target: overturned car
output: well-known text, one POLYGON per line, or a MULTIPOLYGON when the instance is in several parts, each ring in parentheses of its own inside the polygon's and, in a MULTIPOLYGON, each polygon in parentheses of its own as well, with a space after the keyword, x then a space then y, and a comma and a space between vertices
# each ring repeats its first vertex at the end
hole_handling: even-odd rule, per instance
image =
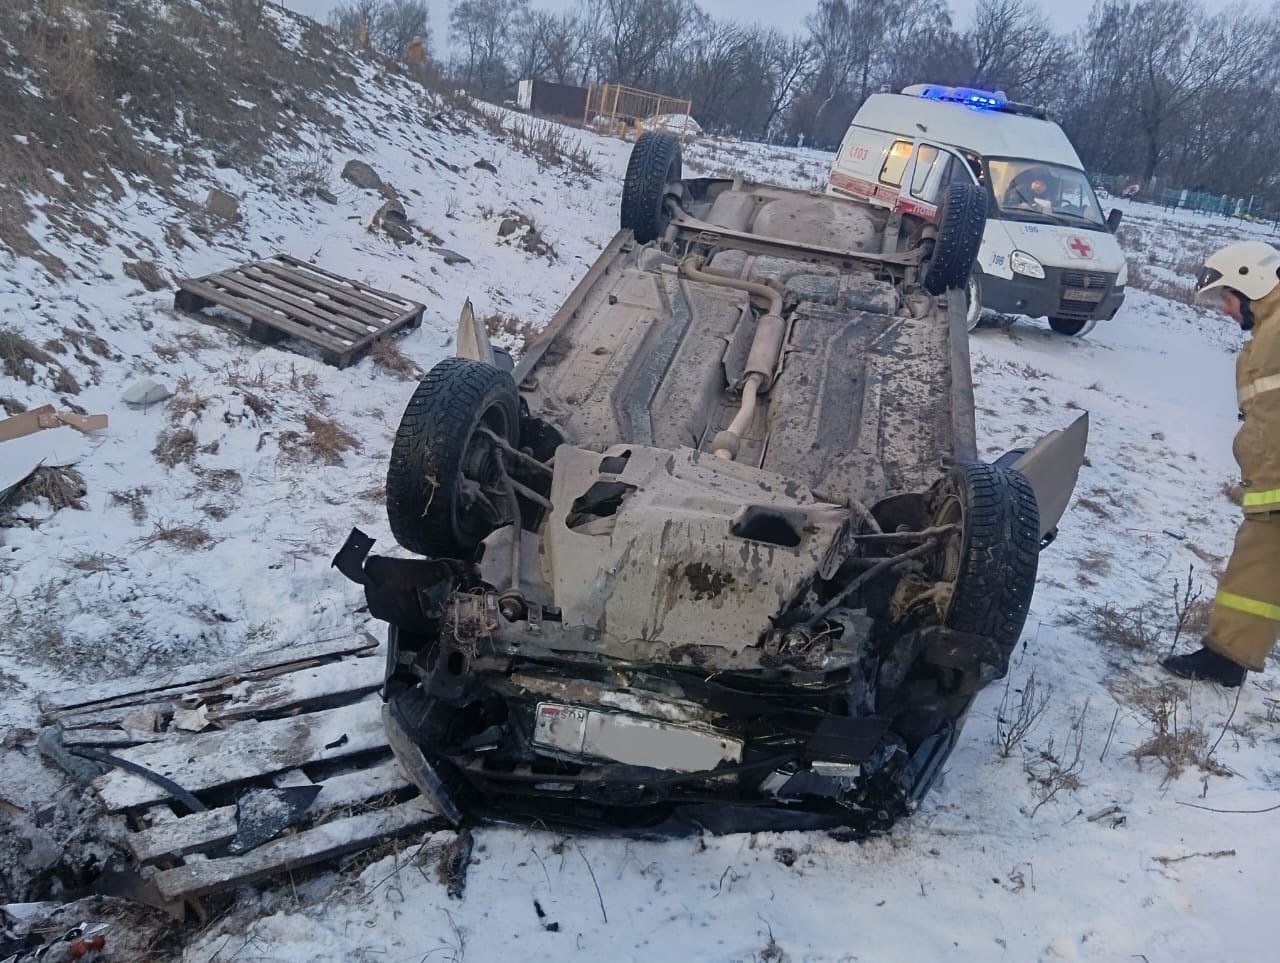
POLYGON ((621 230, 515 367, 464 309, 457 353, 431 370, 410 399, 395 439, 387 480, 388 521, 399 544, 423 559, 371 556, 372 539, 354 530, 334 564, 364 586, 372 614, 390 623, 384 715, 389 741, 412 780, 449 820, 484 817, 648 833, 838 827, 873 832, 913 809, 937 777, 977 691, 1005 673, 1032 600, 1039 550, 1050 541, 1083 459, 1086 419, 988 465, 977 460, 964 291, 985 219, 985 201, 971 184, 951 185, 939 210, 906 216, 843 199, 728 179, 683 179, 677 141, 648 133, 635 144, 623 188, 621 230))

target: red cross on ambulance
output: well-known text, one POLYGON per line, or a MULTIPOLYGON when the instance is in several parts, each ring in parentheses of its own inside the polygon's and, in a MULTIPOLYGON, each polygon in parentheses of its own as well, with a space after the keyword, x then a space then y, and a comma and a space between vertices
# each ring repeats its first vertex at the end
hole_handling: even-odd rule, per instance
POLYGON ((1094 255, 1094 250, 1092 246, 1088 241, 1081 237, 1076 236, 1069 239, 1066 245, 1069 252, 1073 256, 1080 259, 1092 259, 1094 255))

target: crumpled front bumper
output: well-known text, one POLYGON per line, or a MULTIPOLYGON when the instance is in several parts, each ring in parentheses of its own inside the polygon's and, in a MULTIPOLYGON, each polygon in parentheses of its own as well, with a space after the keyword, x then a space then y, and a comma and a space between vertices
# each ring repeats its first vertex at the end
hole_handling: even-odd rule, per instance
POLYGON ((899 701, 885 698, 880 714, 851 714, 846 707, 852 676, 785 684, 769 673, 740 674, 726 682, 693 666, 603 667, 589 652, 525 658, 510 651, 489 651, 451 633, 450 604, 462 595, 479 590, 457 562, 368 557, 372 540, 354 531, 334 564, 364 586, 371 614, 390 621, 383 717, 389 743, 406 774, 442 815, 455 824, 478 818, 647 835, 827 828, 842 828, 856 836, 884 829, 912 810, 935 780, 974 692, 1004 669, 983 640, 935 627, 919 630, 896 645, 901 657, 880 660, 878 673, 885 692, 902 691, 899 701), (913 706, 908 673, 921 662, 941 665, 956 687, 913 706), (910 737, 898 722, 905 708, 917 731, 910 737))

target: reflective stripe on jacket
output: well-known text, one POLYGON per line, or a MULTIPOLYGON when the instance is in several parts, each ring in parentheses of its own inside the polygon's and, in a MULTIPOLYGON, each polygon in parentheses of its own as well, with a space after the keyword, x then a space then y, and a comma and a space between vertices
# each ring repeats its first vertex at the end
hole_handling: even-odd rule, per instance
POLYGON ((1237 391, 1243 422, 1235 439, 1233 450, 1240 468, 1244 491, 1242 502, 1245 513, 1280 512, 1280 285, 1265 297, 1252 303, 1255 326, 1237 361, 1237 391))

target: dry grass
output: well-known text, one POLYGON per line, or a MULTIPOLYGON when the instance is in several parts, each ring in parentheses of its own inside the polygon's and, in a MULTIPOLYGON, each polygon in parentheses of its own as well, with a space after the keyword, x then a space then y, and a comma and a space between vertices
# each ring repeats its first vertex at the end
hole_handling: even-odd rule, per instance
POLYGON ((125 262, 122 269, 126 276, 141 283, 147 291, 154 292, 167 289, 171 286, 154 261, 146 260, 125 262))
POLYGON ((1038 685, 1033 669, 1019 689, 1012 688, 1012 671, 1006 678, 1006 684, 996 719, 996 742, 999 754, 1003 758, 1008 758, 1016 747, 1020 745, 1039 724, 1047 708, 1053 692, 1052 687, 1038 685))
POLYGON ((480 108, 480 119, 503 138, 511 148, 537 161, 541 166, 562 168, 569 173, 598 179, 602 174, 588 148, 564 126, 553 122, 520 116, 507 123, 501 113, 480 108))
POLYGON ((1131 752, 1140 767, 1145 759, 1154 759, 1164 767, 1163 785, 1179 777, 1187 768, 1196 768, 1215 775, 1230 775, 1229 771, 1212 760, 1209 736, 1202 724, 1190 718, 1190 707, 1182 702, 1183 696, 1179 688, 1170 682, 1137 689, 1130 694, 1130 700, 1146 717, 1151 727, 1150 737, 1131 752))
POLYGON ((241 490, 243 483, 242 477, 238 471, 229 468, 211 469, 200 468, 196 470, 201 482, 201 491, 235 494, 241 490))
POLYGON ((73 467, 39 467, 13 491, 0 509, 0 526, 9 527, 21 521, 16 511, 20 506, 44 500, 55 511, 66 508, 85 510, 83 499, 87 492, 83 476, 73 467))
POLYGON ((310 197, 320 190, 327 189, 334 167, 331 153, 321 148, 316 148, 285 164, 281 184, 288 192, 295 192, 302 197, 310 197))
POLYGON ((170 423, 176 426, 186 419, 189 414, 198 418, 208 407, 213 399, 209 396, 203 395, 196 391, 188 377, 183 376, 178 381, 175 387, 174 394, 168 403, 169 408, 168 413, 170 423))
POLYGON ((187 525, 158 522, 150 535, 137 540, 139 545, 150 547, 160 544, 171 545, 188 550, 204 550, 213 547, 218 541, 207 529, 199 525, 187 525))
POLYGON ((487 316, 483 320, 486 330, 491 337, 502 336, 502 340, 511 345, 517 355, 521 353, 532 339, 540 333, 540 329, 532 323, 515 315, 498 312, 487 316))
POLYGON ((34 385, 40 367, 48 368, 53 376, 53 389, 59 393, 78 394, 80 390, 79 385, 69 371, 44 349, 35 344, 15 328, 3 325, 0 329, 0 366, 6 374, 28 385, 34 385))
POLYGON ((253 392, 245 391, 243 395, 244 404, 261 421, 269 421, 271 413, 276 409, 275 403, 268 398, 253 392))
POLYGON ((1110 510, 1095 500, 1090 498, 1081 496, 1076 499, 1075 506, 1088 511, 1104 519, 1112 517, 1110 510))
POLYGON ((127 507, 134 522, 139 523, 143 522, 147 517, 146 498, 151 495, 151 489, 146 486, 140 486, 126 491, 111 491, 110 496, 112 504, 127 507))
POLYGON ((1106 646, 1132 651, 1142 651, 1154 645, 1160 639, 1162 618, 1154 605, 1149 603, 1123 608, 1109 601, 1101 604, 1086 604, 1080 610, 1071 612, 1064 617, 1063 624, 1080 627, 1086 635, 1106 646))
POLYGON ((370 357, 376 365, 388 372, 406 380, 416 381, 421 379, 424 373, 419 365, 406 355, 395 341, 390 338, 384 338, 374 342, 370 352, 370 357))
POLYGON ((158 462, 169 468, 173 468, 180 464, 192 464, 198 448, 198 439, 194 431, 189 428, 175 428, 160 433, 152 453, 158 462))
POLYGON ((120 557, 99 552, 95 553, 81 553, 68 562, 69 568, 88 574, 100 573, 118 569, 123 566, 124 560, 120 557))
POLYGON ((345 452, 359 450, 360 446, 358 440, 333 419, 309 412, 302 416, 306 434, 290 431, 281 435, 279 442, 281 453, 293 461, 317 461, 334 466, 344 464, 342 456, 345 452))
POLYGON ((1029 818, 1033 818, 1039 810, 1063 792, 1073 792, 1081 788, 1080 774, 1083 770, 1083 741, 1089 705, 1088 699, 1073 715, 1067 733, 1061 738, 1061 745, 1057 745, 1052 735, 1043 746, 1024 760, 1024 770, 1032 783, 1037 802, 1029 814, 1029 818))

